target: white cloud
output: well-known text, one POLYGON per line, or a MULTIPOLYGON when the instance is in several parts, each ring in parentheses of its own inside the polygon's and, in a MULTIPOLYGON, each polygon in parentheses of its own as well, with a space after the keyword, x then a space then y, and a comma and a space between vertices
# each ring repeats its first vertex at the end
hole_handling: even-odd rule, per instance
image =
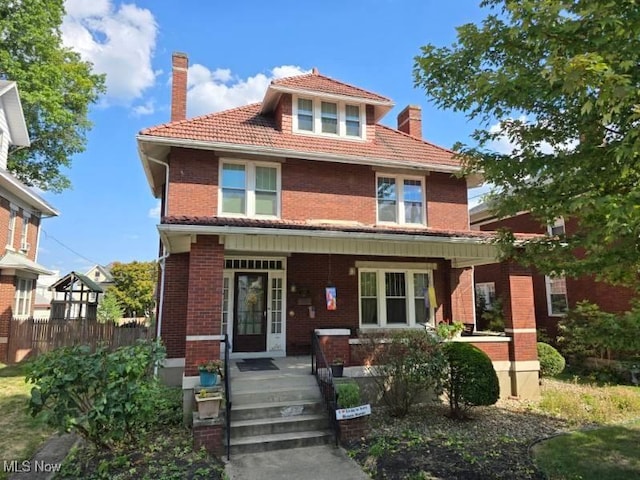
MULTIPOLYGON (((497 152, 503 154, 510 154, 519 147, 519 144, 510 140, 504 133, 495 140, 489 142, 488 147, 497 152)), ((578 144, 577 140, 572 140, 560 145, 555 150, 552 145, 545 141, 541 142, 539 146, 539 152, 546 154, 551 154, 559 150, 569 151, 573 150, 578 144)), ((497 123, 490 127, 490 133, 498 133, 503 131, 501 124, 497 123)), ((525 115, 518 117, 518 121, 525 123, 529 122, 528 119, 525 115)))
POLYGON ((134 116, 139 116, 150 115, 155 112, 155 102, 152 98, 142 104, 134 106, 132 110, 134 116))
POLYGON ((106 73, 107 96, 112 102, 127 103, 142 96, 144 91, 155 83, 156 73, 152 70, 151 61, 156 44, 158 26, 152 13, 147 9, 140 8, 133 4, 123 4, 115 8, 111 0, 65 0, 66 14, 61 29, 64 44, 72 48, 80 54, 84 60, 92 61, 96 73, 106 73))
POLYGON ((309 73, 297 66, 284 65, 273 68, 268 75, 260 73, 245 79, 234 77, 230 69, 217 69, 212 71, 200 64, 195 64, 189 67, 188 78, 188 88, 187 103, 190 116, 216 112, 256 102, 261 101, 270 82, 274 79, 309 73))
POLYGON ((157 200, 157 204, 148 211, 148 216, 149 218, 158 219, 160 218, 161 210, 161 202, 157 200))

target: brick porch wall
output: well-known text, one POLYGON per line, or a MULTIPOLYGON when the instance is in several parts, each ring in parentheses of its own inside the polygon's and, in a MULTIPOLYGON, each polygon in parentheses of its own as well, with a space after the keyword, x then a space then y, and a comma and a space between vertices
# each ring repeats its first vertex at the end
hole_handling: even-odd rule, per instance
POLYGON ((5 362, 9 361, 8 354, 8 345, 10 330, 10 324, 12 316, 12 307, 15 296, 14 276, 0 275, 0 340, 0 361, 5 362))
POLYGON ((165 283, 163 305, 161 338, 167 350, 167 358, 185 358, 185 350, 186 322, 189 285, 189 253, 171 254, 165 261, 165 283))
POLYGON ((220 340, 203 339, 189 339, 189 337, 221 335, 222 287, 222 272, 224 264, 224 246, 219 244, 217 236, 198 236, 196 242, 191 245, 188 279, 189 279, 186 324, 185 376, 194 376, 198 374, 196 363, 199 359, 213 359, 220 358, 220 340))

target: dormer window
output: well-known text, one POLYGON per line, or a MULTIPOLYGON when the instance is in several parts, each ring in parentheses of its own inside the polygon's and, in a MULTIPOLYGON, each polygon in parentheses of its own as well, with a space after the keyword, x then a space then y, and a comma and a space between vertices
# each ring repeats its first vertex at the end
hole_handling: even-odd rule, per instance
POLYGON ((338 132, 338 113, 337 104, 333 103, 325 102, 321 102, 321 117, 322 133, 337 134, 338 132))
POLYGON ((293 132, 330 137, 341 137, 365 140, 366 130, 362 127, 366 122, 364 105, 356 105, 340 101, 332 102, 315 97, 309 98, 294 96, 293 127, 293 132))
POLYGON ((313 131, 313 103, 311 99, 298 98, 298 129, 306 131, 313 131))

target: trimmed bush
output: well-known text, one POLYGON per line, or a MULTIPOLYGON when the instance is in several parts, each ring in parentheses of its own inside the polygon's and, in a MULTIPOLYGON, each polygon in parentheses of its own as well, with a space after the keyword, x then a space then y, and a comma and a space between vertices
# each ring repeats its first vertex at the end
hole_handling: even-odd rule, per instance
POLYGON ((444 349, 448 364, 447 374, 444 383, 444 390, 448 397, 450 408, 450 414, 453 418, 460 419, 467 418, 467 413, 473 406, 492 405, 497 402, 500 393, 498 379, 490 358, 483 352, 469 343, 455 342, 445 344, 444 349))
POLYGON ((362 344, 365 349, 366 355, 372 365, 372 378, 380 395, 382 403, 388 407, 388 413, 394 417, 404 417, 412 406, 416 404, 420 398, 428 394, 439 395, 442 391, 442 379, 443 373, 446 368, 446 360, 444 355, 440 338, 424 330, 405 330, 393 332, 389 335, 379 335, 373 334, 361 336, 362 344))
POLYGON ((338 408, 350 408, 355 407, 361 405, 360 389, 357 383, 353 382, 346 383, 340 383, 336 385, 337 398, 338 408))
POLYGON ((47 423, 63 432, 74 430, 85 439, 102 449, 117 449, 137 444, 143 433, 161 421, 174 424, 180 417, 174 407, 166 388, 159 385, 151 376, 153 365, 164 357, 164 348, 151 341, 139 341, 136 345, 119 348, 112 352, 101 346, 93 354, 87 345, 61 348, 40 356, 29 365, 26 380, 33 383, 29 408, 33 416, 44 411, 47 423))
POLYGON ((540 363, 540 377, 552 377, 561 373, 565 367, 565 358, 552 346, 546 343, 538 342, 537 347, 538 358, 540 363))

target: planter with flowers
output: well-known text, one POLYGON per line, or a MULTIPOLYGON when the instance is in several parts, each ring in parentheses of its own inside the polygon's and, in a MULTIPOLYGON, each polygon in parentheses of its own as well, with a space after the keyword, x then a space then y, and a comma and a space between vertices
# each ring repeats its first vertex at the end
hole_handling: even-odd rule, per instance
POLYGON ((219 378, 222 378, 223 374, 223 362, 220 360, 201 360, 197 362, 200 378, 200 386, 207 387, 215 386, 217 383, 219 378))
POLYGON ((219 391, 209 391, 203 388, 195 396, 199 419, 209 419, 218 417, 221 403, 223 399, 223 394, 219 391))

